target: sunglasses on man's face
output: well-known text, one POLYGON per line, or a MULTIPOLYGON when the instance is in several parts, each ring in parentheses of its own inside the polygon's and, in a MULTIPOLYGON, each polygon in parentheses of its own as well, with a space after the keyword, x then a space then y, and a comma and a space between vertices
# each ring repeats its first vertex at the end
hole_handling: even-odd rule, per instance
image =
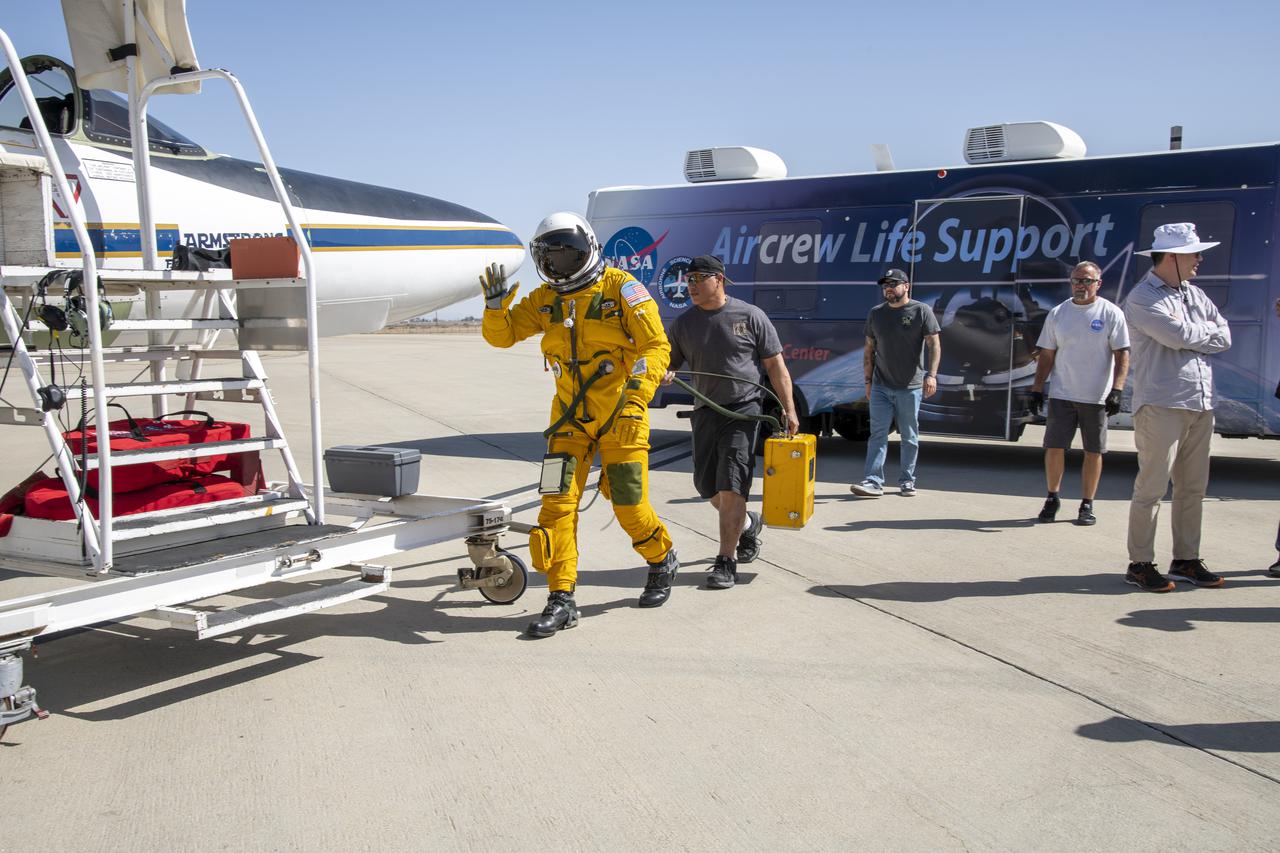
POLYGON ((1087 286, 1099 283, 1101 281, 1099 278, 1079 277, 1075 277, 1071 278, 1071 284, 1083 285, 1087 286))
POLYGON ((717 274, 712 273, 708 274, 698 273, 693 273, 686 276, 686 282, 691 285, 697 285, 709 279, 714 278, 717 274))

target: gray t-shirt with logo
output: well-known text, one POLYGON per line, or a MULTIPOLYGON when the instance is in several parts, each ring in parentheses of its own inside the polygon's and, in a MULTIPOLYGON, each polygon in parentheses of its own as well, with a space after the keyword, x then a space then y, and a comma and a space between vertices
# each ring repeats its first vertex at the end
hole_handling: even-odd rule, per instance
POLYGON ((883 302, 870 310, 866 326, 866 336, 875 342, 874 369, 873 383, 896 389, 914 389, 922 387, 924 372, 923 365, 925 336, 940 333, 940 327, 931 308, 923 303, 911 300, 901 308, 894 308, 883 302))
MULTIPOLYGON (((693 305, 677 317, 667 332, 671 347, 670 370, 678 370, 687 364, 689 370, 724 374, 756 382, 762 377, 759 361, 779 354, 782 348, 777 332, 766 314, 757 306, 729 296, 725 305, 718 309, 705 310, 693 305)), ((694 375, 692 385, 718 404, 730 406, 760 400, 764 393, 754 385, 722 378, 694 375)), ((706 404, 696 400, 696 408, 706 404)))

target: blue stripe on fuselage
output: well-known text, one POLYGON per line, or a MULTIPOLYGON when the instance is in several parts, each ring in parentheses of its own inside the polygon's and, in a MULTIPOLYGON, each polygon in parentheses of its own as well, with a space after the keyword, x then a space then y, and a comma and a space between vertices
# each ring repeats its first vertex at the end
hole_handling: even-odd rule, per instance
MULTIPOLYGON (((121 227, 99 223, 87 223, 88 237, 97 257, 138 257, 141 253, 141 232, 139 227, 121 227)), ((54 244, 56 257, 76 257, 81 254, 73 228, 63 223, 57 223, 54 232, 54 244)), ((170 255, 178 239, 179 230, 175 227, 157 228, 157 252, 162 256, 170 255)))
MULTIPOLYGON (((480 248, 524 248, 518 237, 507 229, 476 227, 467 228, 340 225, 336 226, 303 226, 312 248, 318 251, 413 250, 480 248)), ((140 229, 89 223, 88 232, 96 255, 100 257, 139 257, 141 252, 140 229)), ((80 254, 73 230, 60 223, 55 230, 55 253, 62 258, 76 257, 80 254)), ((169 256, 181 236, 178 228, 159 228, 157 232, 157 245, 160 256, 169 256)))
POLYGON ((491 248, 522 248, 522 244, 513 233, 505 229, 485 228, 344 226, 303 226, 313 250, 407 249, 442 249, 480 247, 491 248))

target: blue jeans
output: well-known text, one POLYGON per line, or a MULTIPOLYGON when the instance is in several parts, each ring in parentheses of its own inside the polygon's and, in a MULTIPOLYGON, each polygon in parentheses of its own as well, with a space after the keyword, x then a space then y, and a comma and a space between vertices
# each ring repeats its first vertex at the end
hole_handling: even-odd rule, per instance
POLYGON ((868 440, 864 479, 884 487, 884 468, 887 451, 888 434, 892 420, 896 417, 901 440, 901 466, 899 483, 914 482, 918 448, 918 413, 922 398, 922 389, 894 389, 873 382, 870 395, 870 436, 868 440))

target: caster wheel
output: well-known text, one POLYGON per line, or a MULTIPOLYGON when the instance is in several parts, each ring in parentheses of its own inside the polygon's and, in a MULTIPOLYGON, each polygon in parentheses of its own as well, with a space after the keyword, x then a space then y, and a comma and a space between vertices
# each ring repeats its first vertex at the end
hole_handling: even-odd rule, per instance
MULTIPOLYGON (((506 558, 514 572, 504 586, 492 586, 482 587, 478 590, 484 598, 491 603, 504 604, 512 603, 519 599, 527 587, 528 571, 522 560, 513 553, 505 550, 499 550, 498 554, 506 558)), ((481 570, 479 577, 484 578, 500 572, 495 569, 486 568, 481 570)))

